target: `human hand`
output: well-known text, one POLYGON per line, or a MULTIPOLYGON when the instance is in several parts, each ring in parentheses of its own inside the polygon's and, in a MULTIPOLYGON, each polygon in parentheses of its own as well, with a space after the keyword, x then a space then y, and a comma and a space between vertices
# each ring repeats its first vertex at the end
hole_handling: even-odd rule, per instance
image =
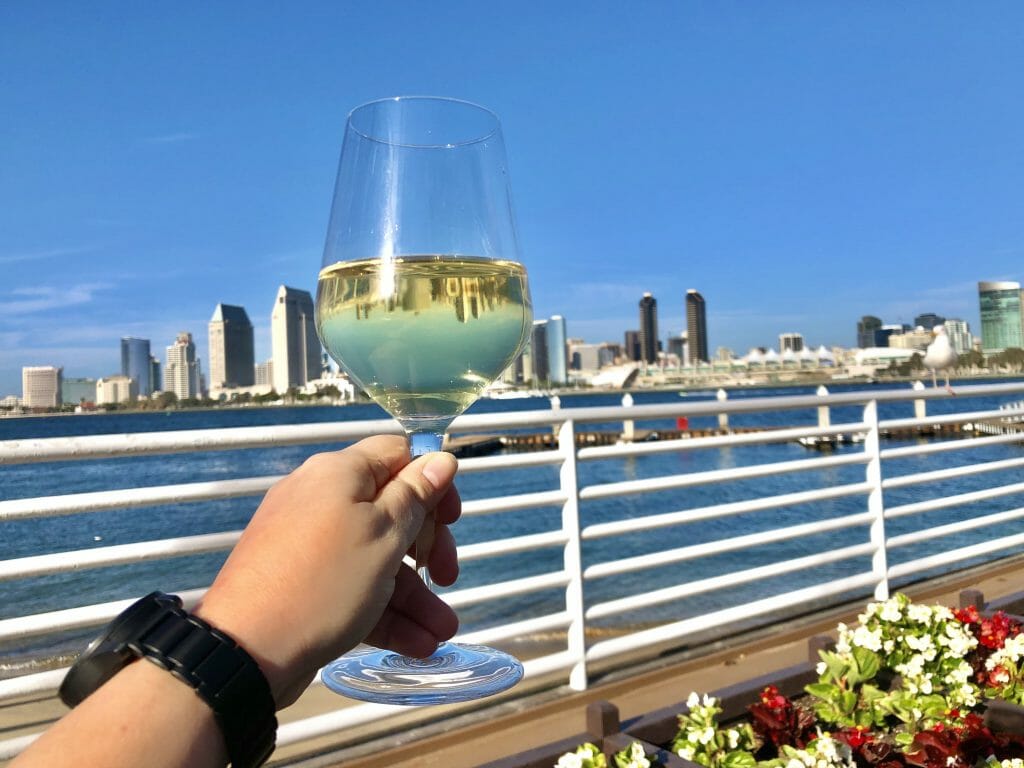
POLYGON ((311 681, 317 669, 364 640, 369 644, 422 658, 455 633, 459 624, 453 610, 429 590, 412 568, 402 562, 425 523, 434 526, 434 542, 427 562, 432 581, 446 587, 458 576, 455 542, 447 526, 457 521, 462 505, 452 481, 458 465, 450 454, 432 453, 410 461, 407 441, 394 435, 369 438, 338 452, 317 454, 270 489, 214 582, 194 612, 233 637, 257 660, 267 677, 279 708, 292 703, 311 681))

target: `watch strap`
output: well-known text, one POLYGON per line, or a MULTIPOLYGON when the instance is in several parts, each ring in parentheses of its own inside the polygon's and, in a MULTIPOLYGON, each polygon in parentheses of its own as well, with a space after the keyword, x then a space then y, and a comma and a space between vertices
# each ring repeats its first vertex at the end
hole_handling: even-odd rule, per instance
POLYGON ((167 670, 194 689, 212 709, 225 740, 232 768, 249 768, 260 765, 268 759, 275 746, 277 724, 275 703, 268 682, 254 659, 228 635, 179 607, 172 607, 154 623, 128 643, 131 650, 167 670))

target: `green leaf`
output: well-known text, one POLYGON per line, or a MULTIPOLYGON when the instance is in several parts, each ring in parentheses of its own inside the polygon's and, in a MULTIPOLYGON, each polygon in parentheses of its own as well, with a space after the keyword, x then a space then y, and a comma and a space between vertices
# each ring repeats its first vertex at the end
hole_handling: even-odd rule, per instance
POLYGON ((722 762, 723 768, 754 768, 758 762, 750 752, 740 750, 728 752, 722 762))
POLYGON ((827 701, 833 701, 837 699, 841 691, 838 686, 828 683, 819 683, 805 685, 805 691, 809 694, 820 699, 827 701))
POLYGON ((873 679, 877 674, 881 666, 881 661, 879 656, 875 653, 867 649, 855 646, 852 650, 855 664, 855 673, 850 677, 851 683, 861 682, 873 679))

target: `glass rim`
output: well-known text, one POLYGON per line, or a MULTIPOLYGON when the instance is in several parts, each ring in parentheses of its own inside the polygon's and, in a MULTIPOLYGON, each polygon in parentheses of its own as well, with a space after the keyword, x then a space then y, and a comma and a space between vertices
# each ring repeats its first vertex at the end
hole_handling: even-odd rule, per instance
POLYGON ((348 112, 346 119, 346 128, 366 140, 389 146, 408 148, 435 149, 449 149, 470 146, 485 141, 500 133, 500 121, 496 113, 490 109, 472 101, 452 97, 424 95, 405 95, 375 99, 359 104, 348 112), (356 113, 368 108, 391 102, 424 102, 447 103, 471 108, 489 117, 492 123, 490 130, 483 135, 462 141, 441 143, 410 143, 388 140, 379 136, 371 135, 357 128, 352 119, 356 113))

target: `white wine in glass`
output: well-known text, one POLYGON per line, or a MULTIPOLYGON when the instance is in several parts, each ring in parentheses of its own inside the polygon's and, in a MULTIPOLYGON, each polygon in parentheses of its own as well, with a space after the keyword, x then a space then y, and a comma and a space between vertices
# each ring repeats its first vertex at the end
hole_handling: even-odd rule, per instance
MULTIPOLYGON (((402 424, 409 436, 413 456, 441 449, 444 431, 521 352, 533 321, 526 271, 520 264, 500 125, 494 113, 466 101, 428 97, 405 97, 372 102, 354 110, 348 117, 317 294, 317 329, 324 347, 359 386, 402 424)), ((470 700, 503 691, 522 679, 522 665, 509 654, 482 646, 445 643, 428 659, 410 658, 374 648, 358 649, 324 668, 322 678, 330 689, 354 698, 381 703, 428 704, 470 700)))

